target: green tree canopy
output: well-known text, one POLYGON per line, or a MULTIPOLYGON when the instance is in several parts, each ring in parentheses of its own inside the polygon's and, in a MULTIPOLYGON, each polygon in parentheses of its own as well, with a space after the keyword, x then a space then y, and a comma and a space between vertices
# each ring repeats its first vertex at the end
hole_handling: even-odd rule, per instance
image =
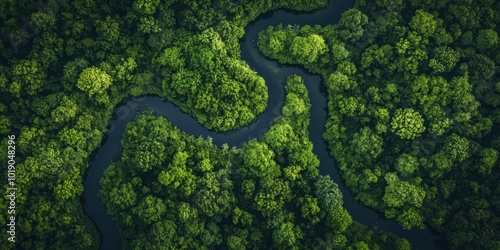
POLYGON ((323 38, 319 35, 315 34, 310 35, 305 37, 298 36, 294 38, 290 46, 290 50, 292 54, 296 57, 297 61, 302 64, 312 63, 316 61, 318 57, 328 51, 328 48, 323 38))
POLYGON ((416 10, 416 11, 409 24, 412 29, 416 31, 421 35, 425 37, 431 36, 435 32, 437 25, 437 21, 434 15, 423 10, 420 9, 416 10))
POLYGON ((421 133, 425 131, 424 123, 424 119, 422 117, 419 112, 411 108, 406 108, 404 109, 397 109, 392 119, 391 124, 392 132, 399 136, 402 140, 403 139, 411 140, 421 135, 421 133))
POLYGON ((12 81, 9 90, 14 96, 19 96, 21 90, 30 95, 33 95, 39 92, 42 88, 45 76, 45 73, 40 64, 37 60, 19 60, 12 68, 12 81))
POLYGON ((492 29, 481 29, 477 34, 476 46, 480 49, 483 50, 491 48, 496 45, 498 44, 499 37, 496 31, 492 29))
POLYGON ((98 68, 93 66, 94 67, 87 68, 82 71, 77 82, 77 87, 81 90, 87 92, 90 97, 94 95, 103 93, 112 83, 112 78, 107 73, 102 70, 98 68))
POLYGON ((339 189, 337 184, 331 180, 330 176, 319 176, 315 183, 315 192, 318 198, 319 203, 321 208, 328 212, 333 210, 335 207, 342 206, 343 202, 343 197, 341 192, 339 189))
POLYGON ((397 159, 395 165, 396 170, 404 177, 408 176, 412 174, 417 170, 418 170, 419 164, 418 159, 415 157, 405 153, 402 153, 397 159))
POLYGON ((383 139, 378 135, 369 127, 363 127, 360 131, 354 134, 351 143, 350 147, 353 152, 358 152, 356 153, 368 160, 373 160, 381 154, 383 150, 383 139))
POLYGON ((362 37, 365 31, 365 26, 368 22, 368 17, 362 12, 355 8, 352 8, 342 13, 342 16, 338 23, 339 33, 339 37, 344 41, 354 42, 362 37))
POLYGON ((279 166, 273 161, 275 153, 270 149, 266 143, 259 142, 252 140, 245 144, 244 148, 244 152, 245 152, 243 157, 245 165, 248 166, 248 171, 256 176, 263 177, 267 176, 270 177, 275 177, 281 175, 281 171, 279 166))
POLYGON ((134 208, 134 212, 138 214, 139 218, 141 218, 147 224, 152 224, 155 222, 159 221, 162 217, 162 216, 166 211, 166 207, 162 200, 156 197, 149 195, 146 197, 141 201, 140 201, 138 206, 134 208))
POLYGON ((383 198, 383 200, 387 206, 392 207, 400 207, 404 205, 409 205, 417 207, 421 207, 426 194, 423 188, 419 186, 414 185, 407 181, 402 181, 398 178, 396 173, 387 173, 385 176, 385 180, 387 184, 383 198))
POLYGON ((160 3, 160 0, 134 0, 133 5, 133 9, 141 13, 146 14, 154 14, 156 11, 156 9, 160 3))
POLYGON ((297 245, 297 241, 301 239, 302 237, 302 232, 301 232, 299 227, 294 227, 293 223, 287 222, 285 222, 276 229, 273 233, 273 238, 280 248, 293 249, 298 249, 297 245))

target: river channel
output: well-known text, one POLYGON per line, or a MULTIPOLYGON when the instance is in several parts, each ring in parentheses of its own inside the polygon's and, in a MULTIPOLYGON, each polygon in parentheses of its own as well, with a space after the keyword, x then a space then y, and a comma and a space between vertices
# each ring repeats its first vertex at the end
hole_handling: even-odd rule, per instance
POLYGON ((327 105, 326 90, 320 76, 310 74, 298 67, 280 64, 263 56, 255 46, 259 32, 270 26, 276 26, 280 24, 302 25, 326 25, 335 23, 339 20, 342 12, 353 6, 353 0, 331 0, 327 8, 307 13, 300 13, 282 10, 267 12, 245 27, 245 35, 240 41, 242 59, 246 61, 258 74, 264 78, 268 88, 269 98, 265 111, 260 115, 249 125, 237 130, 222 134, 210 131, 201 125, 191 116, 181 111, 178 107, 155 96, 145 96, 138 98, 129 98, 115 107, 113 117, 110 121, 106 137, 102 145, 93 155, 84 183, 84 211, 94 222, 101 236, 101 242, 100 249, 121 249, 121 241, 118 229, 116 224, 107 213, 104 204, 98 199, 99 182, 107 166, 121 155, 122 148, 120 142, 127 123, 133 120, 137 113, 144 108, 153 110, 156 114, 164 116, 174 125, 183 131, 194 136, 211 137, 213 143, 219 146, 226 143, 230 146, 240 147, 247 141, 253 138, 259 138, 270 128, 275 118, 279 116, 285 100, 284 86, 285 78, 292 74, 300 75, 306 84, 311 102, 311 120, 308 128, 310 140, 315 144, 313 151, 320 160, 320 174, 329 175, 338 185, 343 195, 344 205, 355 221, 387 231, 408 239, 415 249, 439 249, 446 248, 444 241, 435 231, 417 229, 405 230, 395 221, 384 219, 383 214, 356 201, 353 195, 346 187, 338 172, 333 158, 329 155, 327 146, 322 137, 325 130, 327 115, 327 105))

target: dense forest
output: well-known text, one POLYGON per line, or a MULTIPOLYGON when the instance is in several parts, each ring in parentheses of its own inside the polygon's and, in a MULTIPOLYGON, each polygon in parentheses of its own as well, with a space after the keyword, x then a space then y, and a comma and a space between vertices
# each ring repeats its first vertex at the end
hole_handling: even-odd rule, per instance
POLYGON ((195 138, 170 125, 167 120, 150 113, 143 113, 128 125, 122 140, 123 154, 120 160, 108 167, 102 180, 101 196, 105 202, 109 212, 117 221, 127 249, 161 249, 166 246, 173 249, 340 249, 353 247, 358 250, 364 246, 385 249, 410 248, 406 240, 367 230, 365 226, 353 222, 349 214, 342 206, 342 195, 337 186, 330 178, 318 174, 319 161, 312 151, 313 145, 308 139, 307 127, 309 123, 309 100, 306 89, 300 77, 293 76, 288 79, 286 87, 287 93, 283 114, 265 134, 261 140, 251 140, 241 148, 230 148, 225 145, 220 149, 212 144, 210 138, 195 138))
MULTIPOLYGON (((16 242, 8 242, 4 236, 0 248, 9 249, 14 246, 25 249, 83 249, 96 248, 100 240, 94 225, 83 212, 80 198, 83 191, 83 180, 91 153, 100 145, 114 106, 125 97, 146 94, 157 94, 177 104, 209 128, 224 131, 246 124, 262 111, 267 101, 267 89, 261 77, 257 76, 239 56, 239 39, 243 34, 243 27, 260 14, 271 9, 283 7, 305 10, 324 6, 324 1, 304 4, 299 1, 256 1, 241 3, 219 0, 216 7, 209 1, 160 1, 156 0, 110 1, 77 0, 73 1, 20 1, 0 1, 1 41, 0 46, 0 130, 2 146, 1 161, 8 162, 7 146, 9 134, 16 135, 16 184, 18 188, 16 195, 16 242)), ((7 214, 8 200, 5 195, 0 202, 2 214, 0 221, 4 226, 11 215, 7 214)), ((7 168, 1 168, 1 185, 7 189, 7 168)))
POLYGON ((500 249, 500 171, 498 157, 500 146, 499 122, 500 82, 498 76, 500 60, 498 30, 500 3, 496 1, 407 1, 356 1, 356 8, 344 12, 338 24, 321 27, 272 26, 260 34, 258 46, 268 56, 282 63, 303 65, 308 70, 322 75, 328 91, 328 108, 329 116, 324 137, 329 143, 332 156, 337 160, 347 186, 355 193, 360 201, 383 212, 387 218, 394 218, 405 228, 430 226, 444 233, 451 248, 463 249, 500 249))
MULTIPOLYGON (((82 210, 83 181, 93 152, 101 145, 115 106, 126 97, 154 94, 176 104, 208 128, 220 132, 227 132, 249 124, 265 109, 268 97, 266 83, 240 56, 240 42, 246 25, 268 11, 281 8, 297 11, 309 11, 326 6, 327 0, 300 1, 296 0, 193 1, 185 0, 47 0, 0 0, 0 161, 15 168, 15 242, 8 241, 6 232, 1 240, 0 249, 98 249, 100 237, 93 223, 82 210)), ((431 227, 445 234, 449 247, 456 249, 500 249, 500 170, 498 158, 500 147, 500 82, 498 75, 500 60, 498 30, 500 2, 491 0, 476 1, 461 0, 447 1, 358 0, 354 8, 345 12, 338 24, 322 27, 272 26, 261 33, 257 45, 265 55, 282 63, 301 65, 311 72, 321 75, 328 92, 328 119, 324 136, 348 186, 363 204, 376 208, 405 227, 431 227)), ((188 249, 270 249, 410 249, 408 241, 357 223, 342 206, 342 196, 336 183, 318 172, 319 161, 313 153, 307 130, 310 105, 304 83, 298 75, 287 78, 285 105, 280 116, 262 138, 249 141, 242 148, 216 147, 206 138, 195 138, 172 126, 166 119, 146 110, 129 124, 122 140, 123 155, 109 166, 101 183, 100 196, 120 228, 124 248, 157 249, 168 247, 188 249)), ((8 209, 12 199, 4 195, 0 201, 0 225, 12 222, 8 209)), ((0 184, 7 191, 8 168, 2 166, 0 184)))

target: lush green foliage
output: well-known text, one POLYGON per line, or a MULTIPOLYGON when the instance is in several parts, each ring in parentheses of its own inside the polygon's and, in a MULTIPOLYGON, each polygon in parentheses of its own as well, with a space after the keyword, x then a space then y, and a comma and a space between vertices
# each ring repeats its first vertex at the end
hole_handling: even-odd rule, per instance
MULTIPOLYGON (((143 0, 109 1, 51 1, 13 0, 0 2, 0 111, 1 161, 6 162, 5 134, 16 134, 17 227, 17 245, 1 245, 0 249, 15 247, 25 249, 96 249, 100 239, 93 225, 82 212, 80 199, 89 156, 100 144, 113 108, 123 97, 155 94, 175 103, 213 130, 227 131, 247 124, 264 109, 267 99, 266 83, 240 58, 239 41, 246 25, 264 12, 274 9, 310 10, 326 5, 326 0, 232 1, 143 0)), ((500 62, 498 37, 499 3, 492 1, 441 1, 359 0, 356 8, 345 12, 338 25, 323 27, 270 27, 257 42, 265 54, 284 63, 300 64, 324 77, 329 97, 329 119, 325 136, 349 186, 362 202, 377 208, 406 227, 429 225, 445 233, 452 248, 500 249, 499 160, 500 82, 497 76, 500 62)), ((317 164, 305 131, 306 117, 309 106, 298 84, 287 95, 283 115, 261 141, 251 141, 242 149, 218 149, 204 140, 192 138, 171 127, 165 120, 148 115, 142 116, 131 126, 122 142, 126 146, 122 159, 108 169, 103 195, 114 217, 119 218, 127 241, 141 248, 170 243, 180 246, 226 246, 237 250, 247 246, 272 245, 277 248, 308 247, 365 248, 390 245, 400 249, 408 248, 408 242, 377 234, 354 222, 342 206, 335 184, 317 173, 317 164), (154 124, 140 131, 142 121, 154 124)), ((0 202, 3 212, 8 202, 4 195, 0 202)), ((6 216, 0 216, 0 224, 6 224, 6 216)))
POLYGON ((288 79, 286 87, 287 92, 283 115, 278 118, 262 140, 251 140, 242 147, 229 149, 226 144, 220 150, 207 139, 190 136, 171 126, 165 118, 145 112, 129 124, 122 140, 124 151, 120 160, 108 167, 101 182, 102 188, 100 193, 110 213, 118 223, 129 249, 158 249, 167 246, 177 249, 327 249, 343 249, 361 244, 376 248, 391 249, 400 244, 407 244, 406 240, 374 232, 353 222, 351 216, 342 206, 342 196, 337 185, 330 178, 318 175, 319 161, 312 152, 313 144, 309 141, 307 130, 310 104, 307 91, 300 77, 293 76, 288 79))
MULTIPOLYGON (((247 124, 264 109, 267 101, 267 89, 264 81, 239 58, 239 40, 242 36, 245 25, 264 12, 281 7, 297 10, 310 10, 326 5, 324 0, 306 2, 300 1, 220 1, 216 4, 209 1, 163 1, 153 0, 99 1, 58 1, 14 0, 0 2, 0 135, 3 146, 7 134, 16 134, 16 182, 19 187, 16 199, 17 224, 16 247, 24 249, 89 249, 98 247, 99 239, 94 226, 82 212, 80 199, 83 189, 83 179, 90 155, 100 144, 114 106, 125 97, 147 94, 157 94, 179 105, 206 126, 215 130, 226 131, 247 124)), ((131 159, 147 169, 153 167, 157 159, 131 159)), ((4 195, 0 202, 3 214, 7 201, 4 195)), ((7 156, 6 147, 2 146, 0 158, 7 156)), ((6 225, 6 216, 0 216, 0 223, 6 225)), ((160 156, 163 149, 153 147, 160 156)), ((7 176, 6 168, 2 168, 1 175, 7 176)), ((13 247, 2 243, 0 249, 13 247)), ((149 199, 150 204, 157 204, 157 200, 149 199)), ((5 186, 6 177, 0 183, 5 186)))
POLYGON ((500 216, 499 190, 500 172, 498 153, 500 149, 499 118, 498 108, 500 97, 498 85, 499 62, 498 25, 500 19, 499 4, 493 1, 474 2, 472 1, 357 1, 357 7, 344 13, 338 24, 324 27, 270 27, 260 34, 258 46, 266 55, 283 63, 300 64, 312 72, 321 74, 328 91, 329 117, 324 138, 329 142, 331 153, 338 162, 348 187, 355 192, 359 200, 384 212, 387 218, 395 218, 404 228, 431 226, 444 233, 450 246, 459 249, 495 249, 500 247, 500 216), (322 54, 303 45, 299 51, 293 44, 307 37, 318 37, 329 51, 322 54))

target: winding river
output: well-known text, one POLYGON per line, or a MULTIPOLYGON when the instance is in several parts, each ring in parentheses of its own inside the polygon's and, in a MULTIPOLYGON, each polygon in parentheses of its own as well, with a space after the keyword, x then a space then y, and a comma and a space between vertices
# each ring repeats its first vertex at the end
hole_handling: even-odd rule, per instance
POLYGON ((176 106, 157 97, 151 96, 145 96, 138 98, 130 98, 124 101, 115 108, 113 118, 110 122, 106 137, 102 145, 93 155, 90 166, 84 184, 84 211, 94 222, 101 236, 101 242, 100 249, 121 249, 121 241, 116 223, 108 215, 104 206, 98 197, 99 181, 108 165, 120 156, 122 150, 120 142, 127 123, 133 120, 137 112, 142 108, 147 108, 165 117, 174 125, 186 133, 196 136, 211 137, 214 144, 221 146, 224 142, 231 146, 241 146, 251 138, 259 138, 268 130, 276 117, 280 115, 285 95, 283 86, 285 78, 292 74, 298 74, 303 78, 306 84, 311 102, 311 121, 308 128, 310 140, 315 144, 313 151, 320 160, 320 174, 329 175, 338 184, 344 198, 344 206, 356 221, 387 231, 408 239, 415 249, 439 249, 446 248, 444 241, 436 232, 418 229, 404 230, 395 220, 386 220, 381 213, 365 206, 356 201, 352 193, 345 187, 333 160, 328 153, 327 145, 322 138, 327 116, 327 105, 326 91, 320 76, 309 74, 299 67, 285 66, 264 57, 254 45, 259 32, 269 26, 275 26, 281 23, 285 24, 310 25, 327 25, 337 22, 343 12, 352 6, 354 0, 332 0, 327 8, 308 13, 299 13, 281 10, 268 12, 255 21, 246 26, 244 37, 240 40, 242 57, 258 74, 264 78, 268 86, 269 98, 266 110, 249 125, 232 132, 220 134, 208 130, 197 122, 194 118, 183 112, 176 106))

